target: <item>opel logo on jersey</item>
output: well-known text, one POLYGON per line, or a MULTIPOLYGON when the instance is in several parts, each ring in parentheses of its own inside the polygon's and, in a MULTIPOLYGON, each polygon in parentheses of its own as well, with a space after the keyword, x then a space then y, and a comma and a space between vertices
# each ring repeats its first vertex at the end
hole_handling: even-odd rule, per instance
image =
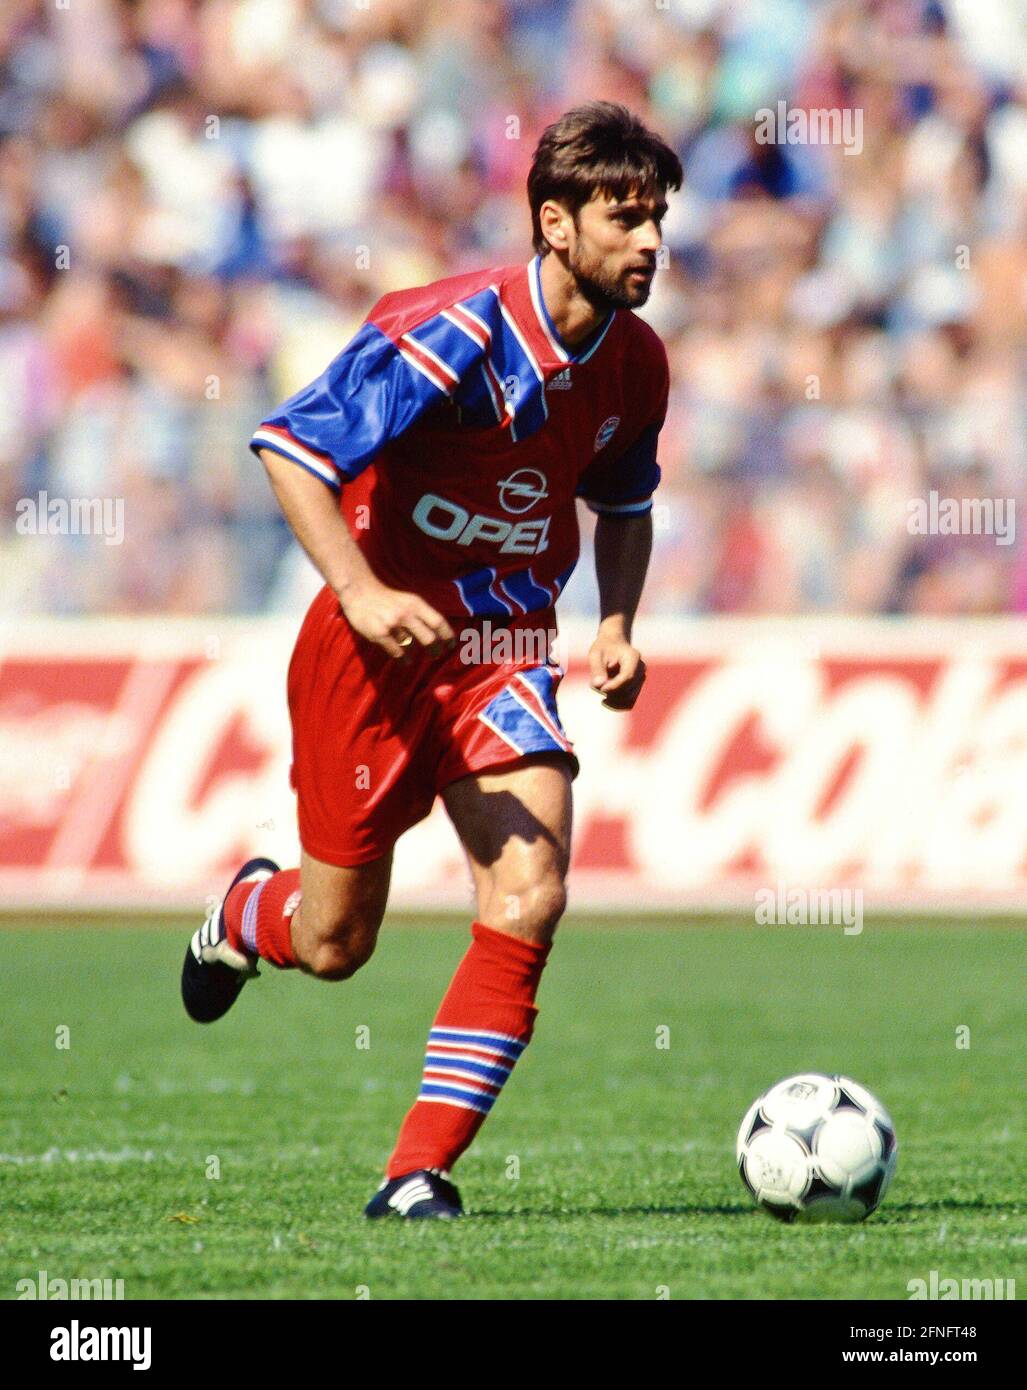
POLYGON ((620 416, 611 416, 601 425, 595 437, 594 452, 600 451, 609 441, 620 424, 620 416))
POLYGON ((436 494, 427 493, 420 498, 413 511, 413 521, 422 532, 435 540, 469 546, 485 543, 498 546, 501 553, 530 555, 543 553, 548 547, 549 516, 515 522, 482 514, 472 514, 462 506, 436 494))
POLYGON ((546 476, 535 469, 520 469, 498 483, 500 505, 508 512, 516 514, 528 511, 539 501, 544 500, 548 497, 546 476))

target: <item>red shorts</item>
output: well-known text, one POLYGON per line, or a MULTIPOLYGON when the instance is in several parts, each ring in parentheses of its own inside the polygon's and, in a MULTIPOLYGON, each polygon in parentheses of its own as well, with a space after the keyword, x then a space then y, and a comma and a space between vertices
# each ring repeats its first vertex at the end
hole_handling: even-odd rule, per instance
POLYGON ((563 671, 549 658, 541 634, 556 628, 552 609, 499 624, 476 619, 450 620, 458 640, 454 650, 435 660, 415 646, 414 655, 401 663, 351 629, 332 590, 325 587, 311 605, 300 631, 289 668, 288 687, 293 749, 291 780, 298 797, 299 834, 303 848, 316 859, 343 867, 368 862, 388 852, 401 834, 429 814, 437 794, 450 783, 475 772, 514 765, 531 754, 563 753, 576 776, 578 764, 558 718, 555 695, 563 671))

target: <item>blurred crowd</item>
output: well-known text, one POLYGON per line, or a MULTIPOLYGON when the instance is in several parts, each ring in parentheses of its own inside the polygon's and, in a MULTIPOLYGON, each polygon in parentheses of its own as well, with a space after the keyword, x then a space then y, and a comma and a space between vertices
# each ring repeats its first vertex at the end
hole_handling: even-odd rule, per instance
MULTIPOLYGON (((598 97, 623 102, 659 130, 683 158, 687 185, 671 199, 660 271, 643 315, 665 339, 673 374, 647 611, 664 614, 817 612, 963 614, 1027 610, 1027 29, 1027 0, 5 0, 0 10, 0 476, 2 612, 194 613, 299 609, 315 582, 289 537, 247 439, 263 413, 324 368, 384 291, 532 255, 525 179, 540 131, 569 106, 598 97), (122 497, 125 539, 22 533, 13 523, 19 498, 122 497), (922 535, 910 530, 910 503, 935 491, 942 498, 1012 499, 1017 505, 1014 544, 986 534, 922 535), (857 144, 760 143, 758 112, 787 109, 860 112, 857 144)), ((583 563, 566 596, 570 611, 589 613, 595 602, 586 529, 583 563)))

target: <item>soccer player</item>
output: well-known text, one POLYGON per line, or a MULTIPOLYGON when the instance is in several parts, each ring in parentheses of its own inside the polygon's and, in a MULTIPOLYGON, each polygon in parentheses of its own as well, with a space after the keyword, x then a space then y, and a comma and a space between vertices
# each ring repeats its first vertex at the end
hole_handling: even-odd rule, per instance
POLYGON ((472 938, 430 1029, 420 1093, 404 1119, 381 1186, 365 1210, 369 1217, 450 1218, 463 1211, 449 1172, 476 1135, 532 1035, 539 983, 564 906, 571 831, 571 783, 579 767, 554 702, 562 672, 549 651, 556 601, 578 559, 577 496, 596 514, 595 559, 602 615, 589 655, 591 684, 612 711, 633 708, 646 674, 631 631, 651 552, 651 497, 658 482, 657 439, 668 406, 668 359, 657 334, 631 311, 649 298, 668 190, 681 188, 682 167, 673 150, 622 105, 596 101, 573 109, 544 131, 527 180, 536 255, 530 262, 487 269, 384 295, 326 371, 262 422, 251 441, 294 533, 326 581, 302 624, 289 669, 288 690, 302 858, 297 870, 257 858, 243 866, 186 951, 181 992, 191 1018, 207 1023, 225 1014, 261 960, 329 980, 345 980, 368 961, 385 911, 394 843, 441 798, 467 854, 477 896, 472 938), (511 635, 506 644, 468 640, 498 631, 511 635))

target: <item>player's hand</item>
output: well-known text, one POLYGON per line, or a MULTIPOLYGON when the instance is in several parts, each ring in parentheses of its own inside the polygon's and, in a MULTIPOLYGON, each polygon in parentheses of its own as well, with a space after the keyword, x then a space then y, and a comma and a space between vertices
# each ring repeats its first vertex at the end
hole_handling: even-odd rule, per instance
POLYGON ((620 711, 632 710, 646 677, 646 667, 639 652, 623 637, 606 636, 601 633, 590 647, 589 664, 591 676, 591 688, 604 695, 603 706, 620 711))
POLYGON ((418 645, 432 656, 438 656, 456 645, 455 635, 447 620, 417 594, 392 589, 380 583, 347 590, 338 596, 341 610, 352 628, 362 636, 380 646, 393 658, 400 661, 407 659, 418 645))

